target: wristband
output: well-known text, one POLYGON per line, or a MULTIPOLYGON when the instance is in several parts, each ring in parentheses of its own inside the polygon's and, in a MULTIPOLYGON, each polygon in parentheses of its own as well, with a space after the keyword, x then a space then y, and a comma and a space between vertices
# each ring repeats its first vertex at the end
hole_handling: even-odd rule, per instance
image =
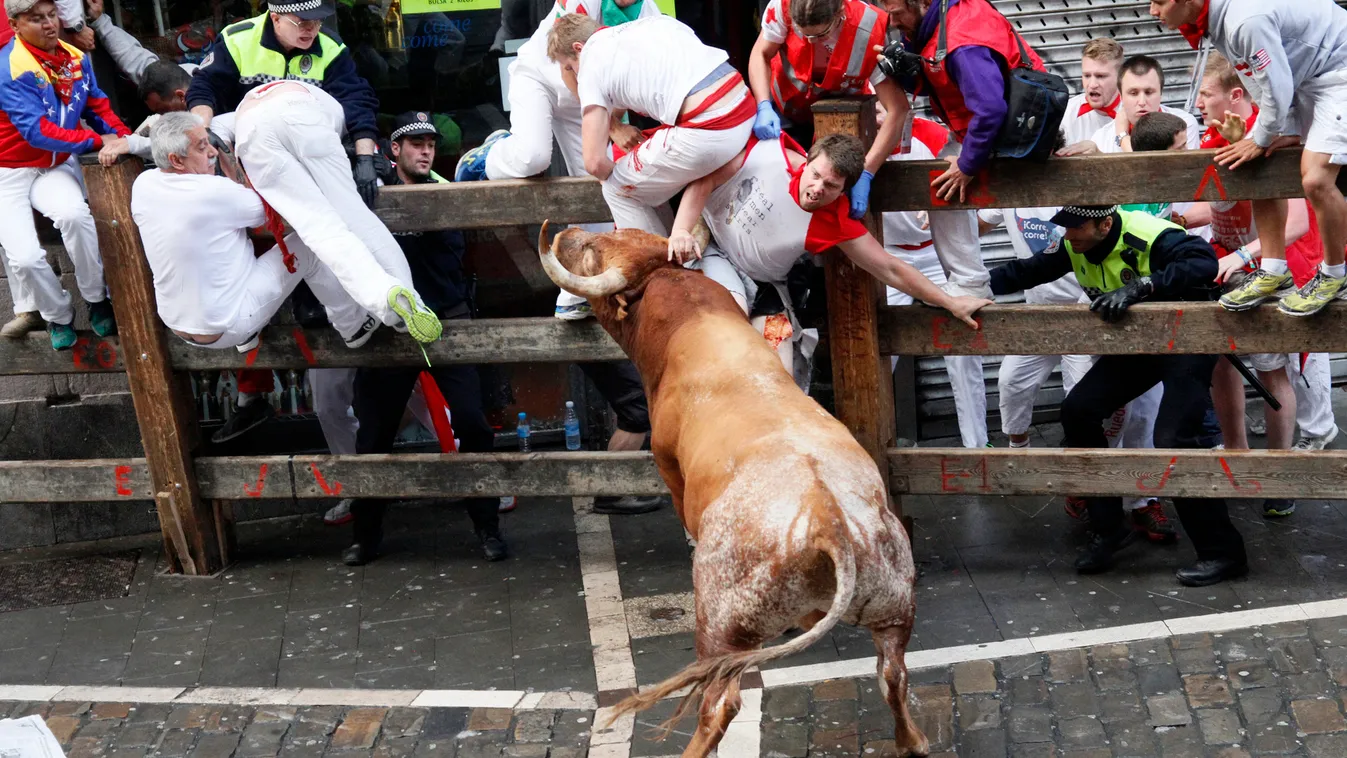
POLYGON ((1251 251, 1248 250, 1246 246, 1242 246, 1233 252, 1238 255, 1242 262, 1246 264, 1246 265, 1251 263, 1254 257, 1251 251))

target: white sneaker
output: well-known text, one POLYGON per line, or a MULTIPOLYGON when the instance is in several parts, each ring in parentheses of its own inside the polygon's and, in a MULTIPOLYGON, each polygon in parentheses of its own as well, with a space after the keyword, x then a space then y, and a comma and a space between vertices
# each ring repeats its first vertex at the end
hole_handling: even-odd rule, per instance
POLYGON ((324 514, 323 520, 325 524, 332 526, 342 525, 350 522, 354 519, 351 510, 354 500, 350 498, 346 498, 341 500, 324 514))
POLYGON ((1339 433, 1339 428, 1335 425, 1329 432, 1321 436, 1307 437, 1302 437, 1293 445, 1292 449, 1302 451, 1312 451, 1323 450, 1335 440, 1339 433))
POLYGON ((517 507, 517 498, 514 496, 502 496, 499 498, 498 513, 505 513, 512 512, 517 507))

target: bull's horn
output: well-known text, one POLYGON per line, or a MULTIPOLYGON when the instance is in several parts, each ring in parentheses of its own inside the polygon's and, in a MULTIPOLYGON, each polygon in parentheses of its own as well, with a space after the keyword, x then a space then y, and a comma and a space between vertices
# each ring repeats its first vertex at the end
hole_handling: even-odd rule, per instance
POLYGON ((627 289, 627 280, 619 268, 609 268, 600 274, 592 276, 581 276, 573 273, 564 267, 556 258, 553 251, 545 248, 546 230, 545 224, 539 239, 539 253, 544 270, 554 282, 563 289, 574 294, 586 297, 606 297, 627 289))

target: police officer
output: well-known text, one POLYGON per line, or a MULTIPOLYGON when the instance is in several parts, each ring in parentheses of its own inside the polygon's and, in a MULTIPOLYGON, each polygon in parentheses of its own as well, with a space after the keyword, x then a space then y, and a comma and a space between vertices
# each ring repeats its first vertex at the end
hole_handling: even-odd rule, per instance
MULTIPOLYGON (((991 287, 996 294, 1008 294, 1050 282, 1072 272, 1092 300, 1091 309, 1109 322, 1121 320, 1131 305, 1148 300, 1177 301, 1214 299, 1217 293, 1212 284, 1219 266, 1209 243, 1174 224, 1139 211, 1122 211, 1116 206, 1066 206, 1051 221, 1064 229, 1063 254, 1039 255, 1011 262, 991 271, 991 287)), ((1065 398, 1061 412, 1065 447, 1106 448, 1103 424, 1115 411, 1159 382, 1165 388, 1154 432, 1156 447, 1200 449, 1211 446, 1203 422, 1212 405, 1210 387, 1217 355, 1103 355, 1065 398)), ((1245 574, 1247 566, 1243 540, 1229 518, 1226 501, 1175 497, 1177 513, 1198 554, 1198 562, 1177 572, 1179 582, 1188 586, 1205 586, 1245 574)), ((1094 535, 1075 565, 1080 574, 1098 573, 1110 568, 1115 554, 1139 534, 1126 526, 1120 497, 1096 497, 1087 499, 1094 535)))
POLYGON ((186 96, 188 108, 208 122, 217 114, 235 111, 246 91, 266 82, 282 79, 297 79, 319 86, 342 105, 347 132, 354 142, 357 156, 354 174, 361 197, 372 207, 378 190, 376 160, 378 130, 376 116, 379 101, 369 83, 357 73, 353 58, 334 31, 323 30, 324 21, 335 17, 334 0, 300 0, 271 3, 265 14, 227 26, 193 77, 186 96))
MULTIPOLYGON (((469 287, 463 271, 464 239, 460 231, 440 230, 395 235, 411 267, 413 283, 428 305, 442 319, 470 319, 469 287)), ((355 445, 359 454, 391 453, 407 401, 422 370, 415 368, 360 368, 355 377, 353 407, 359 423, 355 445)), ((491 452, 494 436, 484 414, 480 379, 475 365, 441 365, 428 369, 450 409, 452 426, 461 452, 491 452)), ((389 184, 421 184, 447 181, 431 170, 439 134, 424 111, 400 114, 390 135, 390 148, 395 166, 389 184)), ((387 501, 367 499, 352 503, 354 541, 342 558, 349 565, 362 565, 375 557, 382 539, 382 523, 387 501)), ((473 497, 463 501, 487 561, 506 559, 508 551, 499 528, 498 497, 473 497)), ((431 413, 443 411, 432 407, 431 413)))

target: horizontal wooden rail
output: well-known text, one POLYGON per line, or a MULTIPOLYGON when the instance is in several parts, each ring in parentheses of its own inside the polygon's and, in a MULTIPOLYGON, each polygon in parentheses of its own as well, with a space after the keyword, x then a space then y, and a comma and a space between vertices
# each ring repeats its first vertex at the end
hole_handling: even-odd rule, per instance
POLYGON ((971 450, 962 448, 901 448, 888 451, 891 467, 890 486, 895 494, 963 495, 1097 495, 1178 497, 1342 499, 1347 492, 1347 451, 1248 451, 1143 449, 1103 450, 1089 449, 971 450))
MULTIPOLYGON (((1347 491, 1347 452, 1140 450, 899 448, 888 450, 893 492, 900 494, 957 495, 1079 495, 1342 498, 1347 491)), ((512 495, 569 496, 667 493, 649 452, 550 452, 437 455, 206 457, 194 461, 202 497, 213 499, 368 497, 395 498, 431 498, 512 495)), ((0 490, 10 502, 80 502, 151 499, 150 484, 144 459, 0 462, 0 490)))
POLYGON ((549 220, 556 224, 587 223, 610 221, 612 217, 596 180, 586 177, 429 184, 385 188, 380 191, 376 211, 391 231, 398 232, 443 229, 475 229, 536 224, 549 220))
POLYGON ((996 159, 979 175, 963 204, 949 204, 933 197, 929 182, 948 168, 947 161, 887 162, 876 176, 871 194, 873 208, 880 211, 899 211, 968 208, 1004 208, 1091 204, 1232 200, 1303 197, 1299 170, 1300 148, 1284 150, 1233 171, 1219 167, 1211 160, 1215 151, 1174 151, 1054 158, 1045 163, 996 159))
MULTIPOLYGON (((981 330, 973 331, 942 310, 919 305, 880 307, 879 346, 884 355, 1145 354, 1192 354, 1347 351, 1347 306, 1333 305, 1316 317, 1299 319, 1283 316, 1272 305, 1244 313, 1229 313, 1214 303, 1151 303, 1134 306, 1120 324, 1105 324, 1084 305, 997 305, 980 312, 981 330)), ((460 364, 623 360, 623 352, 595 321, 564 322, 549 318, 446 320, 442 339, 426 348, 433 364, 460 364)), ((423 357, 410 337, 383 328, 362 349, 348 349, 332 329, 305 330, 293 325, 271 325, 262 334, 260 347, 249 354, 193 346, 173 337, 168 346, 176 370, 227 370, 251 367, 268 369, 409 366, 425 365, 423 357)), ((117 337, 103 339, 87 332, 70 352, 52 352, 44 335, 32 335, 26 340, 0 340, 0 375, 109 372, 123 371, 124 359, 117 337)))
POLYGON ((982 329, 975 331, 942 310, 919 305, 882 307, 879 317, 880 349, 886 355, 937 355, 1186 354, 1330 352, 1347 351, 1347 304, 1334 304, 1312 318, 1295 318, 1279 313, 1272 303, 1245 313, 1230 313, 1213 302, 1193 303, 1149 303, 1133 306, 1123 320, 1115 324, 1105 323, 1085 305, 1002 305, 986 307, 978 316, 982 329))

